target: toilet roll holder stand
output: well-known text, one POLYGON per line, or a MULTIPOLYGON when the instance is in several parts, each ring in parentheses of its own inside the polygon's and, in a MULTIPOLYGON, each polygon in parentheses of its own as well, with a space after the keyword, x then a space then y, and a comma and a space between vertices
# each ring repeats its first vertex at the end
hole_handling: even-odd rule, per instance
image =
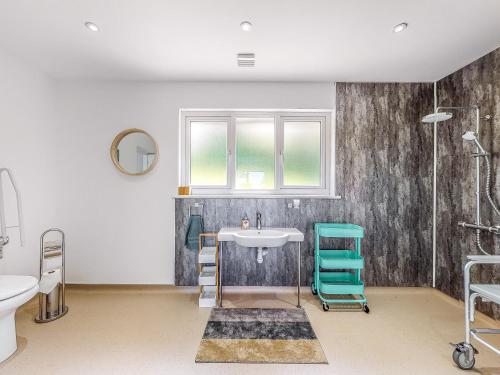
MULTIPOLYGON (((61 257, 61 264, 60 268, 61 278, 59 283, 48 293, 39 293, 39 309, 38 314, 35 318, 35 322, 40 323, 45 323, 53 321, 62 317, 68 312, 68 307, 65 303, 65 234, 60 228, 51 228, 42 233, 40 240, 40 280, 42 280, 46 263, 50 259, 61 257), (45 242, 45 237, 50 233, 58 233, 60 236, 60 241, 45 242)), ((58 268, 50 270, 56 272, 58 268)))

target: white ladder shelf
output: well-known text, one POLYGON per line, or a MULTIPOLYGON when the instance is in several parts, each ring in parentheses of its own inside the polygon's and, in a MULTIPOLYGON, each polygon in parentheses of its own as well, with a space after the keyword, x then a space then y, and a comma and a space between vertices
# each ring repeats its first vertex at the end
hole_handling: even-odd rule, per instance
POLYGON ((217 233, 211 232, 206 232, 199 235, 198 256, 198 283, 200 286, 199 307, 214 307, 217 305, 218 287, 218 246, 217 233), (214 246, 204 246, 205 238, 212 238, 214 242, 214 246))

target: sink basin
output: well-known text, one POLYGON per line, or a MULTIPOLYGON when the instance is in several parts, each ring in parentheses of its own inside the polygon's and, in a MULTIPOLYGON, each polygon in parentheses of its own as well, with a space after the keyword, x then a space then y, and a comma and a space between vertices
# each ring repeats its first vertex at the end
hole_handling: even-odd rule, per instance
POLYGON ((254 228, 243 230, 241 228, 233 227, 223 227, 218 233, 218 240, 224 242, 236 242, 239 246, 246 247, 254 247, 258 248, 267 247, 271 248, 276 247, 281 247, 288 242, 299 242, 304 241, 304 235, 295 228, 263 228, 260 230, 254 228))
POLYGON ((288 240, 288 234, 279 230, 265 229, 260 230, 254 229, 249 230, 242 230, 233 234, 234 241, 239 245, 246 247, 280 247, 284 245, 288 240))

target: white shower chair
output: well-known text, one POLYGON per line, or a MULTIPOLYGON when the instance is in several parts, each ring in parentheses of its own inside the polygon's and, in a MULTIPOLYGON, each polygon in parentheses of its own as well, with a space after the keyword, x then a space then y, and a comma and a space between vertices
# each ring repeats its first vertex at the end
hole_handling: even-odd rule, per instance
POLYGON ((479 352, 471 345, 471 338, 473 338, 500 356, 500 349, 495 347, 485 339, 482 335, 491 334, 500 334, 500 329, 482 328, 471 328, 471 323, 475 321, 475 302, 478 297, 493 303, 500 304, 500 284, 470 284, 470 272, 472 267, 477 264, 490 265, 500 264, 500 255, 471 255, 467 257, 468 261, 464 268, 464 287, 465 317, 465 341, 458 344, 452 344, 455 348, 453 355, 453 359, 459 368, 466 370, 472 369, 475 364, 475 355, 479 352))

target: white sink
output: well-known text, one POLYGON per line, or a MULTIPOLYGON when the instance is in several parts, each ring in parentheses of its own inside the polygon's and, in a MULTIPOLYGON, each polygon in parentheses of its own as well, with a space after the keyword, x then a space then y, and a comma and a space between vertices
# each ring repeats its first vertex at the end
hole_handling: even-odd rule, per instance
POLYGON ((301 232, 294 228, 264 228, 260 230, 254 228, 245 230, 238 228, 222 228, 218 234, 218 241, 234 241, 239 245, 245 247, 255 247, 259 248, 264 247, 280 247, 284 245, 288 242, 299 242, 304 240, 304 236, 301 232))
POLYGON ((248 230, 242 230, 238 232, 234 233, 233 237, 235 242, 240 246, 249 247, 280 247, 284 245, 288 240, 288 234, 281 231, 269 229, 264 229, 260 230, 254 229, 250 229, 248 230))

